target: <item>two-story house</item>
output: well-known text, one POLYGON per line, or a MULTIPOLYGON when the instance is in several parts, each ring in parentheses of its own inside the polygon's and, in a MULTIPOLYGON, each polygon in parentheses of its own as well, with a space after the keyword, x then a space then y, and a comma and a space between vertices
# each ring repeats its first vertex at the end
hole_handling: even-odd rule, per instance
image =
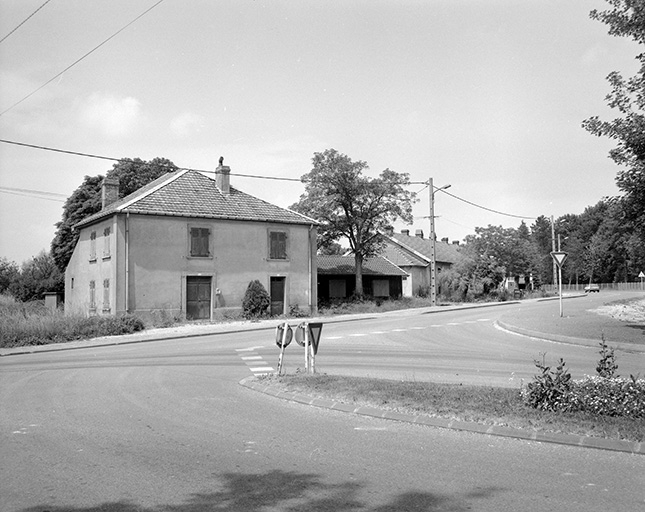
POLYGON ((271 295, 271 314, 288 313, 291 306, 314 313, 317 305, 316 220, 274 205, 230 187, 230 167, 220 165, 214 175, 192 170, 180 170, 164 175, 126 197, 118 200, 118 184, 106 179, 103 184, 102 210, 77 224, 80 235, 65 274, 65 312, 95 315, 133 313, 143 316, 163 311, 172 315, 185 314, 188 319, 211 319, 218 308, 240 308, 249 281, 258 279, 271 295))

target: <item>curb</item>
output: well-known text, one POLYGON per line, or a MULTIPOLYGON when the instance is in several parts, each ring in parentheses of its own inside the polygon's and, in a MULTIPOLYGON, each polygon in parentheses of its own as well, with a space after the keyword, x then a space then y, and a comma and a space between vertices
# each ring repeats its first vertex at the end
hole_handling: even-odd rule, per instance
POLYGON ((482 303, 478 304, 449 306, 444 307, 439 306, 406 310, 398 310, 381 313, 372 313, 343 315, 327 317, 293 318, 266 320, 264 325, 232 326, 228 328, 223 324, 212 324, 213 328, 210 330, 206 329, 202 332, 184 333, 163 333, 146 335, 145 331, 135 334, 97 338, 66 342, 8 348, 0 348, 0 357, 15 355, 21 355, 79 349, 105 347, 127 344, 140 343, 207 336, 211 336, 268 330, 274 330, 276 326, 284 322, 319 321, 326 323, 339 323, 370 319, 383 315, 401 314, 402 311, 411 311, 420 315, 439 313, 447 311, 472 309, 499 306, 519 303, 517 300, 507 302, 482 303))
MULTIPOLYGON (((541 332, 520 327, 498 320, 494 324, 496 328, 508 331, 515 334, 536 339, 580 346, 584 346, 592 348, 597 348, 601 341, 588 339, 541 332)), ((620 351, 635 353, 645 352, 645 346, 618 342, 607 341, 605 342, 620 351)))
POLYGON ((249 389, 280 399, 302 404, 336 411, 389 420, 440 428, 512 438, 529 441, 533 441, 629 453, 636 455, 645 455, 645 443, 619 440, 614 440, 585 436, 525 430, 509 427, 477 423, 423 415, 407 414, 365 406, 361 406, 289 392, 282 391, 272 386, 259 383, 253 375, 240 381, 239 384, 249 389))

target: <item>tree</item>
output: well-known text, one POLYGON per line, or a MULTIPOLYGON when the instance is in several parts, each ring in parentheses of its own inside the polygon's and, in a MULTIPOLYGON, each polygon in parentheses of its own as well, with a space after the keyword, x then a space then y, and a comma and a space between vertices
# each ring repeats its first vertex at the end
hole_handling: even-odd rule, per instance
POLYGON ((19 278, 20 273, 18 265, 14 262, 9 260, 5 257, 0 257, 0 294, 4 293, 10 290, 11 285, 19 278))
MULTIPOLYGON (((56 232, 51 244, 51 253, 59 269, 64 272, 70 259, 78 239, 78 233, 73 229, 76 224, 85 218, 101 210, 101 185, 104 178, 101 174, 93 177, 85 176, 83 183, 78 187, 66 201, 63 207, 62 220, 56 224, 56 232)), ((125 197, 138 189, 168 172, 172 172, 178 169, 170 160, 163 158, 155 158, 149 162, 137 158, 133 159, 124 159, 113 165, 112 169, 107 174, 107 178, 115 178, 119 180, 119 198, 125 197)))
MULTIPOLYGON (((594 135, 608 137, 617 141, 618 146, 610 151, 610 156, 617 165, 624 167, 617 174, 616 182, 619 188, 624 194, 621 199, 626 221, 630 223, 631 232, 636 233, 642 244, 645 244, 645 167, 645 52, 636 55, 641 67, 634 77, 625 78, 616 70, 607 77, 612 89, 606 97, 609 106, 618 111, 620 117, 610 121, 602 121, 596 116, 583 121, 583 127, 594 135)), ((608 25, 610 35, 630 38, 640 45, 645 45, 645 2, 634 0, 607 0, 612 8, 605 11, 592 10, 589 17, 608 25)))
POLYGON ((365 161, 354 161, 332 148, 320 153, 315 153, 312 160, 313 166, 312 170, 301 178, 305 186, 305 192, 300 198, 299 202, 291 206, 293 210, 311 217, 321 222, 319 247, 326 247, 343 237, 348 240, 351 252, 355 255, 356 283, 355 295, 363 296, 362 271, 364 259, 377 255, 385 247, 381 232, 391 228, 394 221, 401 219, 408 223, 412 223, 412 204, 415 199, 415 194, 403 188, 410 184, 408 173, 397 173, 386 168, 377 178, 365 177, 363 171, 369 169, 365 161))
POLYGON ((42 250, 38 255, 23 263, 21 267, 19 277, 11 284, 10 289, 11 294, 17 299, 22 301, 41 300, 44 298, 46 292, 57 292, 62 293, 64 290, 64 276, 58 268, 51 254, 42 250))
POLYGON ((51 244, 51 253, 59 269, 64 272, 70 259, 79 236, 73 229, 76 224, 88 216, 98 212, 101 208, 101 184, 104 176, 99 175, 93 177, 85 176, 82 183, 66 201, 63 207, 62 220, 57 223, 55 236, 51 244))

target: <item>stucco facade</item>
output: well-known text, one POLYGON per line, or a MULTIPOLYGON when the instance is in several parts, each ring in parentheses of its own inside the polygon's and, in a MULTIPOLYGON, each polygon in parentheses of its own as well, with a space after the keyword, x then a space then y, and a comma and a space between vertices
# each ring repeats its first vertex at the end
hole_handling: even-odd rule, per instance
MULTIPOLYGON (((218 215, 215 205, 215 218, 194 215, 190 210, 184 215, 169 215, 167 207, 158 206, 159 198, 150 197, 165 187, 152 188, 152 192, 143 191, 140 195, 161 212, 141 211, 145 202, 125 198, 115 207, 81 226, 79 239, 66 272, 65 310, 70 313, 97 314, 122 314, 128 312, 144 316, 163 311, 173 315, 182 314, 203 319, 212 318, 217 310, 223 308, 240 309, 247 286, 253 280, 259 280, 271 294, 274 314, 287 313, 292 306, 314 313, 316 307, 316 225, 311 220, 287 210, 275 211, 275 207, 245 195, 236 197, 238 205, 247 201, 253 211, 246 216, 237 214, 218 215)), ((190 187, 176 187, 190 178, 184 174, 176 178, 167 177, 168 184, 174 183, 173 200, 184 189, 191 191, 190 187)), ((211 187, 210 183, 199 176, 190 184, 211 187)), ((237 192, 233 189, 228 196, 215 200, 232 201, 237 192)), ((195 197, 186 197, 186 202, 197 201, 195 197)))

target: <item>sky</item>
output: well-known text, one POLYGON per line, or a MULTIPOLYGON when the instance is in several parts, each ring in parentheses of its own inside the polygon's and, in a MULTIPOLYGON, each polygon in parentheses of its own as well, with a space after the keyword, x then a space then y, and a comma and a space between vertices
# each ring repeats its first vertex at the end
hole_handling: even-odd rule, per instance
MULTIPOLYGON (((366 175, 374 178, 385 168, 410 175, 412 192, 419 192, 412 225, 396 224, 395 228, 429 231, 429 193, 422 183, 432 177, 435 187, 452 186, 448 191, 435 193, 436 237, 461 241, 481 226, 518 227, 523 220, 530 227, 536 217, 579 214, 605 197, 620 194, 614 182, 618 168, 607 156, 614 142, 588 134, 580 125, 588 117, 615 118, 604 99, 610 88, 606 76, 614 70, 630 76, 637 70, 637 43, 608 35, 606 25, 588 18, 590 9, 607 9, 603 0, 297 0, 91 0, 0 0, 0 73, 0 139, 112 158, 167 158, 182 168, 215 170, 220 155, 231 169, 231 186, 285 208, 297 202, 305 187, 297 180, 311 170, 313 154, 331 148, 370 165, 366 175), (291 182, 264 178, 291 178, 291 182)), ((20 264, 50 247, 65 199, 82 183, 84 176, 106 175, 114 162, 0 142, 0 256, 20 264)))

